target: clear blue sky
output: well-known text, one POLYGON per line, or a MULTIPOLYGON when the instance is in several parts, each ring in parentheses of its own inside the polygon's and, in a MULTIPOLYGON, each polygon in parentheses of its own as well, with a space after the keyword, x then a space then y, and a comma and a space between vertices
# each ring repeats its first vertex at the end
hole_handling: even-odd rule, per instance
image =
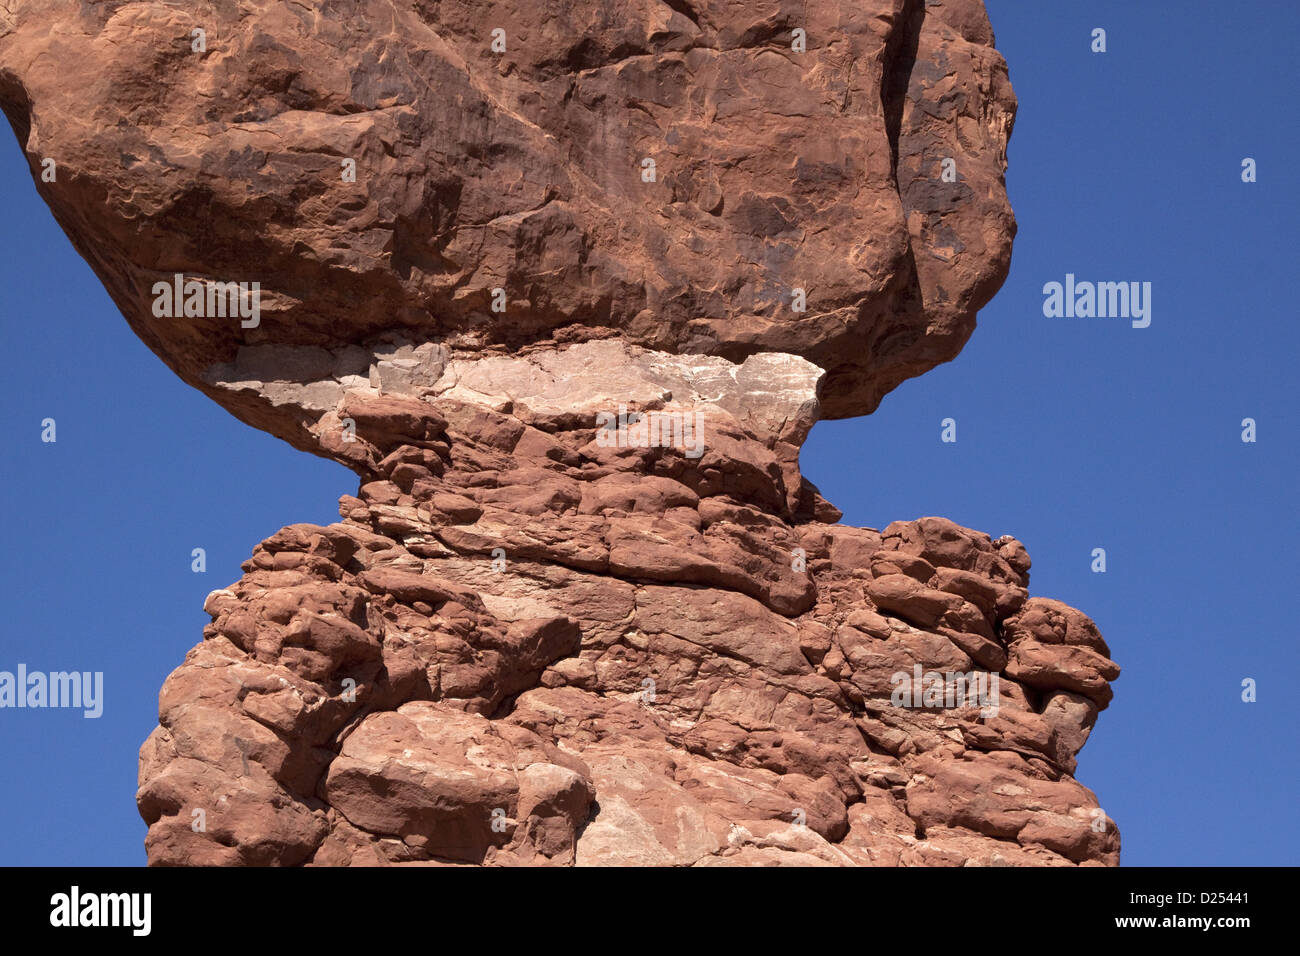
MULTIPOLYGON (((1030 591, 1068 602, 1095 617, 1125 673, 1081 758, 1079 774, 1122 828, 1125 864, 1299 863, 1297 814, 1296 596, 1297 331, 1296 213, 1300 213, 1294 67, 1300 8, 1284 2, 1245 3, 1229 17, 1219 2, 1071 5, 989 0, 990 14, 1021 105, 1010 153, 1009 188, 1020 226, 1010 277, 959 359, 897 389, 871 418, 818 424, 804 452, 804 469, 853 524, 873 526, 933 514, 1024 541, 1034 561, 1030 591), (1140 331, 1119 320, 1044 318, 1042 286, 1070 272, 1082 279, 1153 282, 1153 323, 1140 331), (958 443, 940 443, 940 420, 957 419, 958 443), (1092 28, 1107 29, 1108 53, 1089 52, 1092 28), (1242 184, 1240 161, 1255 157, 1260 181, 1242 184), (1257 419, 1258 443, 1240 442, 1242 418, 1257 419), (1258 703, 1240 702, 1242 678, 1258 681, 1258 703), (1090 572, 1092 548, 1107 549, 1107 573, 1090 572)), ((71 711, 0 710, 0 863, 142 864, 144 827, 134 809, 136 750, 156 722, 158 686, 201 636, 205 593, 234 581, 254 544, 290 522, 335 520, 337 496, 356 490, 351 473, 246 427, 174 377, 134 336, 38 198, 17 146, 6 131, 0 144, 0 346, 10 368, 0 415, 7 441, 2 479, 0 669, 105 671, 105 716, 91 721, 71 711), (208 573, 190 572, 191 548, 207 548, 208 573), (56 418, 58 443, 40 442, 40 421, 56 418)))

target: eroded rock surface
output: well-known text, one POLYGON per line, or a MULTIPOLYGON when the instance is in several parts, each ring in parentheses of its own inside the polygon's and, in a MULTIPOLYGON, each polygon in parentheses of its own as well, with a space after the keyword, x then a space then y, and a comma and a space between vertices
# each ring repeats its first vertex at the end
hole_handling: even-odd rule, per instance
POLYGON ((1029 595, 1026 549, 937 518, 851 529, 799 471, 798 449, 817 419, 867 413, 898 383, 956 355, 1007 272, 1014 225, 1002 182, 1015 101, 979 0, 509 2, 81 3, 14 0, 0 8, 0 100, 48 204, 141 338, 182 377, 245 421, 354 469, 362 483, 331 526, 290 525, 257 546, 239 581, 208 596, 210 626, 160 692, 160 725, 141 748, 139 801, 151 864, 1115 865, 1119 833, 1072 772, 1118 670, 1093 622, 1065 604, 1029 595), (256 316, 159 305, 160 287, 257 282, 256 316))
POLYGON ((656 350, 740 358, 760 350, 800 354, 827 370, 824 415, 866 414, 898 383, 956 355, 1007 272, 1014 224, 1004 191, 1005 148, 1016 106, 979 0, 877 0, 808 4, 800 0, 570 0, 558 3, 396 0, 287 4, 274 0, 187 4, 13 0, 0 9, 0 104, 24 146, 42 195, 141 338, 184 378, 251 423, 316 451, 288 406, 220 394, 204 376, 211 364, 234 362, 240 346, 287 344, 343 350, 399 328, 411 339, 478 351, 617 337, 656 350), (154 286, 175 277, 261 283, 260 323, 252 329, 223 316, 156 316, 154 286), (493 289, 504 290, 507 312, 492 312, 493 289), (807 311, 793 312, 795 289, 806 290, 807 311), (40 179, 46 158, 57 162, 54 182, 40 179), (355 182, 344 181, 345 160, 355 161, 355 182), (504 52, 493 52, 494 30, 503 30, 504 52))
POLYGON ((163 687, 160 726, 142 750, 140 804, 153 863, 834 864, 892 865, 1117 863, 1118 833, 1071 771, 1118 672, 1096 627, 1078 610, 1027 594, 1029 559, 1019 541, 984 536, 937 517, 896 523, 881 531, 848 527, 797 470, 798 445, 817 416, 820 372, 798 356, 763 355, 736 366, 611 343, 573 346, 545 357, 472 361, 422 398, 357 387, 339 401, 357 428, 348 455, 370 480, 341 502, 338 524, 288 527, 259 546, 238 583, 209 596, 206 638, 163 687), (921 674, 997 676, 993 699, 897 698, 921 674), (692 419, 691 440, 642 448, 637 427, 692 419), (642 410, 641 422, 596 424, 595 415, 623 400, 642 410), (206 833, 191 829, 194 807, 208 807, 206 833), (731 400, 752 374, 767 385, 731 400))

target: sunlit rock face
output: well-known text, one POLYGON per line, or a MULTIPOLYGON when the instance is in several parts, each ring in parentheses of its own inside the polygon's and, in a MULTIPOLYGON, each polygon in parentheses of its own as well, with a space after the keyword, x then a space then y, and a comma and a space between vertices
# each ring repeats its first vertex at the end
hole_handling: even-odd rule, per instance
POLYGON ((956 355, 1008 268, 1014 224, 1002 181, 1015 101, 980 2, 889 0, 808 5, 802 2, 393 2, 389 0, 295 4, 253 0, 181 6, 147 2, 58 3, 16 0, 0 12, 0 103, 28 153, 42 195, 142 339, 183 377, 252 423, 316 451, 301 427, 316 411, 216 389, 204 374, 212 365, 236 362, 241 346, 295 345, 354 355, 390 333, 477 354, 616 337, 651 350, 741 359, 758 351, 798 354, 827 370, 822 410, 829 418, 868 413, 894 385, 956 355), (223 315, 159 315, 157 285, 185 280, 259 283, 258 324, 223 315), (56 163, 53 181, 41 179, 46 158, 56 163))
POLYGON ((1002 183, 1015 100, 979 1, 865 0, 854 5, 756 2, 390 3, 14 3, 0 10, 0 102, 28 156, 39 191, 141 338, 183 378, 247 422, 351 468, 362 480, 333 525, 290 525, 257 546, 239 581, 208 596, 211 624, 160 692, 160 723, 141 749, 139 801, 151 864, 1073 865, 1118 863, 1119 833, 1072 772, 1118 670, 1092 621, 1067 606, 1028 594, 1029 559, 1022 545, 933 518, 852 529, 799 471, 799 448, 817 419, 869 413, 896 384, 955 356, 1006 273, 1015 228, 1002 183))

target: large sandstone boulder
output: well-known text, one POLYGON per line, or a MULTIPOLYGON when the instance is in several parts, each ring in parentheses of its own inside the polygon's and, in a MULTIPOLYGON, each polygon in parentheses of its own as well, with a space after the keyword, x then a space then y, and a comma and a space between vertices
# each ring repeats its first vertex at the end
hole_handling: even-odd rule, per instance
POLYGON ((474 354, 615 337, 653 350, 741 359, 756 352, 798 353, 826 369, 824 415, 866 414, 898 383, 956 355, 1008 268, 1014 224, 1002 181, 1015 100, 979 0, 879 0, 811 5, 790 0, 492 2, 372 0, 299 6, 266 0, 188 5, 117 1, 89 4, 15 0, 0 11, 0 103, 26 151, 42 195, 141 338, 180 375, 247 420, 312 449, 300 426, 321 398, 288 401, 283 388, 222 389, 235 370, 304 386, 367 375, 389 331, 474 354), (156 316, 154 285, 185 279, 261 283, 257 327, 228 316, 156 316), (46 158, 57 164, 54 182, 39 179, 46 158), (794 312, 796 289, 805 290, 807 311, 794 312), (492 311, 494 289, 502 290, 506 312, 492 311))

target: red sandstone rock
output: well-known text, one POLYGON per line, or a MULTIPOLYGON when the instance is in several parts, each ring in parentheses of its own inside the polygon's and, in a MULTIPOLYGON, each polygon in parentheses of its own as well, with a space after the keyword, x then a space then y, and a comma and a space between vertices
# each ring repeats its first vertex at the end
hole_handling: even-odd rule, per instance
POLYGON ((741 358, 757 350, 801 354, 827 369, 826 415, 866 414, 897 383, 955 356, 1007 272, 1014 224, 1002 182, 1016 102, 979 0, 871 0, 858 4, 630 0, 616 10, 587 0, 547 4, 371 0, 303 9, 257 0, 241 6, 186 9, 139 2, 57 6, 18 1, 0 12, 0 102, 38 175, 45 157, 57 161, 57 179, 36 186, 142 339, 185 379, 249 421, 312 450, 341 455, 305 433, 301 407, 324 411, 337 384, 359 375, 387 385, 431 384, 435 366, 375 345, 386 331, 475 353, 616 336, 650 349, 741 358), (155 316, 153 285, 176 276, 261 284, 260 322, 155 316), (791 309, 796 288, 807 291, 807 312, 791 309), (496 288, 507 295, 507 312, 491 311, 496 288), (504 52, 493 52, 494 30, 504 30, 504 52), (343 160, 355 161, 355 183, 344 177, 343 160), (88 82, 68 82, 71 64, 88 82))
POLYGON ((138 335, 181 376, 249 423, 352 467, 362 481, 331 526, 290 525, 257 546, 239 581, 208 596, 211 624, 159 693, 160 725, 141 748, 138 799, 151 864, 1114 865, 1119 833, 1071 773, 1119 671, 1094 624, 1073 608, 1029 595, 1025 547, 935 518, 853 529, 799 472, 798 449, 817 419, 867 413, 898 383, 956 355, 1007 272, 1014 225, 1001 180, 1015 101, 979 0, 884 0, 812 6, 787 0, 528 4, 372 0, 307 8, 263 1, 192 11, 137 2, 55 6, 19 1, 0 11, 0 101, 36 173, 52 157, 58 176, 37 187, 138 335), (259 316, 157 313, 155 283, 182 278, 260 283, 259 316))
POLYGON ((1069 776, 1118 670, 1099 650, 1095 625, 1063 604, 1023 596, 1022 575, 1004 562, 988 537, 938 519, 896 523, 882 535, 756 508, 723 492, 700 494, 709 465, 664 448, 626 459, 620 472, 586 458, 593 429, 556 430, 507 454, 491 449, 500 429, 462 433, 448 413, 446 470, 417 495, 369 490, 342 501, 340 525, 286 528, 259 548, 240 582, 210 597, 208 639, 169 680, 161 697, 162 723, 142 755, 140 802, 153 863, 498 863, 817 865, 1057 864, 1118 861, 1118 835, 1093 796, 1069 776), (895 691, 917 666, 940 674, 998 672, 996 713, 976 702, 897 705, 895 691), (708 547, 753 554, 756 544, 806 587, 814 602, 800 611, 738 566, 730 576, 709 569, 708 547), (188 810, 206 801, 226 824, 208 843, 191 833, 188 810), (252 789, 267 804, 262 831, 241 807, 215 798, 252 789), (905 548, 926 554, 896 563, 876 561, 905 548), (793 572, 796 547, 805 547, 805 571, 793 572), (548 483, 575 493, 538 495, 548 483), (279 560, 316 555, 315 564, 279 560))

